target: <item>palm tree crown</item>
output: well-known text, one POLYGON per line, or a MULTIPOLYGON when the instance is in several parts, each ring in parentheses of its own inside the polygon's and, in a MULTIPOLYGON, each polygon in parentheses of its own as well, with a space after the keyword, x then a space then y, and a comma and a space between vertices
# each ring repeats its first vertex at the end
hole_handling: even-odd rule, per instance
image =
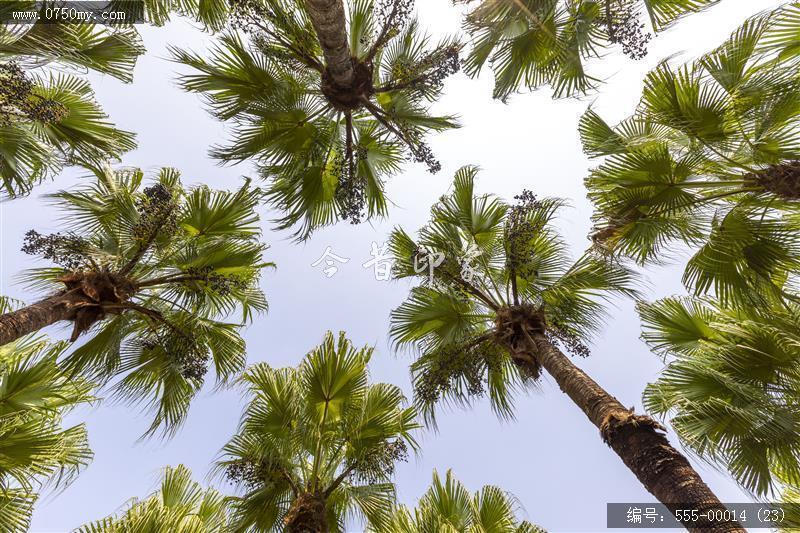
POLYGON ((191 472, 183 465, 164 469, 160 486, 158 490, 142 500, 133 499, 119 516, 111 516, 82 526, 74 533, 109 533, 126 532, 149 533, 223 533, 227 531, 227 509, 225 497, 214 489, 204 489, 197 483, 192 481, 191 472))
POLYGON ((35 304, 0 316, 3 342, 62 320, 73 323, 72 340, 89 331, 90 338, 66 357, 64 363, 71 369, 104 383, 114 377, 125 376, 114 385, 119 397, 132 401, 148 400, 156 412, 151 432, 161 425, 174 431, 185 417, 190 400, 202 385, 209 366, 213 367, 219 382, 227 382, 245 367, 244 343, 239 334, 240 324, 219 321, 239 309, 242 322, 268 307, 258 285, 260 269, 272 264, 264 262, 256 212, 260 192, 245 185, 236 192, 211 191, 206 187, 184 188, 175 169, 164 168, 147 188, 140 169, 98 170, 93 186, 52 195, 63 212, 67 234, 42 235, 33 230, 27 233, 23 250, 54 262, 57 266, 30 270, 25 276, 35 288, 54 290, 54 294, 35 304))
POLYGON ((484 532, 503 533, 546 533, 544 530, 526 521, 519 521, 516 516, 519 505, 515 498, 496 486, 486 485, 473 494, 448 470, 444 482, 434 470, 432 485, 420 499, 411 513, 405 506, 399 506, 395 511, 389 524, 376 532, 385 533, 480 533, 484 532))
POLYGON ((269 181, 267 200, 281 213, 280 228, 296 226, 297 237, 305 238, 316 228, 345 218, 356 224, 365 217, 386 214, 387 206, 383 191, 386 176, 398 170, 404 155, 425 163, 433 173, 441 168, 423 139, 427 132, 456 127, 453 116, 431 116, 428 104, 439 97, 446 77, 459 69, 459 42, 449 38, 433 45, 410 15, 410 0, 394 0, 378 8, 372 0, 352 0, 347 20, 340 0, 327 1, 334 13, 317 13, 316 3, 297 0, 252 1, 234 2, 232 21, 248 38, 233 33, 222 36, 208 59, 175 49, 176 59, 197 71, 181 78, 184 89, 204 94, 215 117, 234 123, 232 144, 215 148, 212 154, 225 162, 257 160, 263 177, 269 181), (314 14, 327 17, 328 23, 322 29, 314 14))
POLYGON ((372 525, 381 525, 388 518, 394 501, 394 485, 390 482, 396 461, 406 459, 408 446, 416 447, 411 432, 418 427, 413 408, 405 407, 402 392, 394 385, 368 383, 367 364, 372 354, 372 348, 355 349, 342 333, 336 338, 328 332, 322 344, 311 351, 297 368, 273 369, 262 363, 254 365, 243 378, 250 390, 251 400, 243 416, 239 431, 225 447, 219 467, 244 493, 232 501, 234 531, 345 532, 345 520, 354 517, 365 517, 372 525))
POLYGON ((644 326, 644 338, 655 352, 670 360, 662 375, 645 390, 644 401, 649 411, 671 418, 672 426, 688 448, 712 462, 723 465, 746 488, 759 496, 767 496, 781 486, 800 487, 800 424, 798 366, 800 362, 800 306, 793 303, 782 305, 778 303, 760 308, 739 306, 729 307, 710 300, 681 298, 667 298, 652 304, 640 304, 640 311, 644 326))
MULTIPOLYGON (((125 83, 131 82, 137 58, 145 52, 137 28, 129 23, 69 24, 47 20, 44 11, 36 23, 11 24, 11 11, 32 11, 52 8, 51 4, 30 0, 0 3, 0 14, 5 22, 0 27, 0 177, 4 194, 11 197, 28 193, 34 185, 57 174, 63 167, 78 164, 97 164, 116 159, 135 147, 134 134, 116 128, 95 100, 89 81, 67 72, 90 70, 111 76, 125 83)), ((208 30, 221 29, 229 18, 228 0, 145 0, 141 2, 114 2, 113 8, 124 11, 129 19, 161 26, 175 14, 189 17, 201 23, 208 30)))
POLYGON ((563 202, 557 199, 536 199, 528 190, 518 197, 518 205, 510 206, 493 196, 475 194, 476 167, 465 167, 456 172, 452 192, 432 208, 432 220, 420 230, 416 241, 402 229, 395 230, 390 238, 397 278, 412 277, 421 280, 421 285, 413 289, 409 298, 392 313, 391 335, 399 345, 416 345, 422 354, 412 366, 416 384, 417 401, 432 421, 434 404, 441 399, 460 403, 487 390, 493 408, 504 417, 512 415, 512 393, 519 385, 538 379, 540 368, 519 346, 531 323, 554 341, 583 356, 589 353, 584 343, 600 325, 604 306, 598 301, 615 293, 632 296, 634 276, 630 270, 589 254, 573 263, 567 252, 567 247, 553 226, 553 218, 563 202))
POLYGON ((45 486, 63 486, 71 481, 79 471, 89 463, 93 455, 89 447, 87 433, 83 423, 65 428, 63 419, 73 408, 92 401, 92 385, 82 378, 70 378, 56 362, 66 349, 66 343, 50 344, 43 338, 28 338, 0 347, 0 522, 5 532, 18 533, 28 531, 34 504, 38 497, 38 490, 45 486))
MULTIPOLYGON (((42 20, 35 23, 0 25, 0 157, 0 178, 5 195, 13 196, 27 193, 37 183, 56 174, 65 166, 80 161, 95 164, 118 157, 135 147, 134 134, 118 129, 110 123, 95 99, 88 81, 62 71, 66 69, 90 69, 130 83, 136 59, 145 51, 133 26, 110 26, 90 24, 58 24, 42 20)), ((0 10, 9 21, 11 10, 24 10, 27 3, 30 10, 46 8, 46 4, 31 1, 7 3, 0 10)))
POLYGON ((488 62, 495 74, 494 97, 504 100, 515 91, 523 87, 533 89, 543 85, 551 85, 555 98, 583 94, 595 88, 599 80, 586 71, 584 62, 601 56, 603 49, 615 44, 620 45, 624 53, 634 59, 640 59, 647 54, 647 44, 651 37, 641 19, 647 18, 653 31, 660 32, 686 14, 701 10, 719 0, 457 0, 458 4, 476 4, 466 15, 464 28, 472 36, 473 48, 467 60, 465 69, 469 75, 477 75, 488 62))
POLYGON ((699 295, 712 290, 723 302, 751 299, 752 293, 786 296, 786 273, 800 270, 799 204, 800 194, 800 156, 798 99, 800 80, 797 76, 796 34, 800 25, 800 4, 793 2, 779 9, 751 18, 720 47, 696 61, 674 70, 666 61, 648 75, 638 112, 613 128, 591 110, 582 119, 580 128, 586 152, 593 156, 606 156, 605 161, 585 180, 596 209, 596 230, 592 237, 598 248, 634 258, 643 263, 660 261, 671 244, 679 240, 700 248, 688 263, 683 281, 699 295))

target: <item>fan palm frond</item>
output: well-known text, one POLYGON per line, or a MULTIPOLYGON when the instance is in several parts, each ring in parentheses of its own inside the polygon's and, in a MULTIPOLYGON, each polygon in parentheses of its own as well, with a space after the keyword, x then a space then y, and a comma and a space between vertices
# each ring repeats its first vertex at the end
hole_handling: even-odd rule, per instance
POLYGON ((75 530, 76 533, 115 533, 121 531, 139 531, 151 533, 222 533, 227 531, 227 502, 223 495, 211 488, 204 489, 196 482, 192 481, 191 472, 183 465, 164 468, 159 489, 143 499, 134 498, 127 505, 125 510, 116 515, 86 524, 75 530))
POLYGON ((66 348, 66 343, 49 344, 45 338, 26 338, 11 344, 0 347, 0 519, 6 531, 15 533, 28 531, 34 504, 41 490, 49 486, 64 487, 91 461, 93 455, 88 443, 86 428, 82 424, 66 427, 63 419, 72 409, 92 401, 92 384, 81 378, 70 378, 57 363, 66 348))
POLYGON ((126 83, 131 82, 137 58, 145 51, 135 23, 165 24, 175 13, 198 21, 211 31, 223 28, 230 17, 228 2, 223 0, 147 0, 142 3, 114 0, 102 7, 106 13, 121 12, 128 19, 110 24, 80 23, 75 24, 52 20, 44 10, 53 10, 51 3, 23 0, 0 4, 0 15, 6 22, 0 28, 0 178, 5 194, 9 197, 27 194, 37 184, 56 175, 64 167, 80 164, 98 165, 116 160, 135 147, 134 135, 113 125, 100 107, 88 82, 77 75, 89 70, 112 76, 126 83), (13 24, 12 11, 33 12, 40 11, 38 21, 13 24))
POLYGON ((687 268, 684 280, 698 295, 711 294, 725 302, 751 300, 764 291, 779 293, 787 275, 798 271, 797 210, 800 197, 800 103, 798 96, 797 59, 785 38, 799 22, 796 1, 773 11, 762 13, 746 21, 725 43, 696 61, 676 68, 664 61, 648 75, 637 112, 613 128, 591 110, 581 120, 580 131, 587 154, 605 159, 585 181, 596 208, 593 240, 599 249, 633 258, 642 263, 671 259, 666 252, 677 242, 698 249, 687 268))
POLYGON ((466 14, 464 28, 471 37, 473 47, 466 63, 467 73, 475 77, 488 64, 495 75, 494 97, 505 101, 511 94, 521 89, 535 89, 544 85, 552 87, 554 97, 559 98, 585 94, 596 88, 602 81, 587 71, 587 61, 600 57, 607 48, 618 44, 625 54, 633 59, 642 59, 647 53, 647 44, 651 37, 646 26, 656 33, 664 30, 680 18, 715 4, 717 0, 518 0, 504 2, 493 0, 458 0, 464 4, 476 4, 466 14))
MULTIPOLYGON (((95 164, 116 159, 135 146, 133 134, 116 128, 99 106, 88 83, 72 74, 58 71, 82 71, 90 69, 130 83, 136 59, 145 51, 137 32, 131 25, 71 24, 52 23, 43 16, 36 23, 3 24, 0 33, 0 120, 3 132, 0 137, 0 176, 5 194, 11 197, 28 193, 34 185, 57 174, 62 168, 80 161, 95 164)), ((6 20, 11 20, 9 10, 45 10, 48 4, 32 2, 5 3, 0 9, 6 20)))
POLYGON ((417 447, 412 433, 418 428, 414 409, 404 406, 405 400, 399 389, 393 385, 368 383, 367 366, 372 354, 372 348, 356 349, 342 333, 337 337, 328 332, 321 345, 310 351, 298 368, 273 369, 261 362, 248 370, 243 379, 250 391, 251 399, 242 418, 239 431, 225 447, 217 467, 242 493, 231 499, 234 531, 343 531, 346 518, 366 519, 370 524, 381 525, 388 519, 394 499, 394 487, 391 481, 395 463, 407 459, 407 449, 417 447))
POLYGON ((378 530, 390 533, 476 533, 489 531, 499 533, 546 533, 544 529, 517 518, 520 505, 514 497, 496 486, 486 485, 473 494, 448 470, 444 480, 434 471, 432 485, 419 500, 412 512, 403 505, 396 509, 389 524, 384 529, 378 530))
POLYGON ((645 341, 669 361, 660 378, 648 386, 644 394, 644 402, 649 411, 669 418, 678 435, 687 447, 710 462, 724 467, 747 489, 761 497, 770 496, 783 485, 797 486, 800 481, 800 456, 797 452, 800 441, 800 419, 797 415, 798 365, 800 358, 800 308, 795 304, 782 305, 775 301, 760 308, 741 306, 729 307, 712 300, 668 298, 654 303, 640 305, 645 341))

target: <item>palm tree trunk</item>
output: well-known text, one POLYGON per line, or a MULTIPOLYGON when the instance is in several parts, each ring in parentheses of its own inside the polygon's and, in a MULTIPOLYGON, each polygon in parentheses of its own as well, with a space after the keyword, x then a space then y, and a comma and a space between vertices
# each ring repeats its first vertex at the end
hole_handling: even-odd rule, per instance
POLYGON ((343 88, 352 87, 355 77, 348 40, 344 8, 342 0, 306 0, 306 9, 319 41, 324 54, 327 72, 336 86, 343 88))
MULTIPOLYGON (((566 393, 600 431, 605 442, 612 448, 639 480, 660 502, 673 510, 679 503, 681 508, 697 509, 701 515, 705 510, 725 508, 683 455, 671 445, 663 433, 659 424, 647 416, 635 415, 574 364, 543 335, 538 334, 527 338, 531 358, 537 362, 555 379, 562 391, 566 393)), ((686 526, 689 531, 707 533, 746 533, 745 529, 736 522, 714 523, 697 522, 686 526)))
POLYGON ((28 334, 33 333, 45 327, 61 321, 71 320, 74 316, 78 297, 74 292, 63 292, 20 309, 0 315, 0 345, 4 345, 14 341, 28 334))
POLYGON ((744 180, 746 184, 755 184, 767 191, 782 199, 790 201, 795 201, 800 200, 800 160, 795 160, 772 165, 756 173, 752 173, 745 175, 744 180))
POLYGON ((330 529, 328 522, 328 518, 325 497, 319 493, 302 493, 293 500, 284 519, 284 523, 288 533, 329 533, 330 529))

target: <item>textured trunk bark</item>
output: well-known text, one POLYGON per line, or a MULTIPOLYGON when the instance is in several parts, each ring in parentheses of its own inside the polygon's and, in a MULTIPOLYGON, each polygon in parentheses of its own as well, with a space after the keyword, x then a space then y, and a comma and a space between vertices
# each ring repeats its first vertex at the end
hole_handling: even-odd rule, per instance
POLYGON ((319 493, 303 493, 296 497, 290 506, 284 521, 288 533, 330 533, 325 498, 319 493))
POLYGON ((69 292, 65 292, 44 299, 36 303, 0 316, 0 345, 4 345, 43 328, 61 321, 71 320, 74 316, 76 303, 76 294, 69 292))
MULTIPOLYGON (((574 364, 542 335, 535 335, 531 340, 536 346, 530 346, 532 359, 539 363, 555 380, 563 392, 567 394, 601 432, 603 438, 641 482, 659 501, 671 509, 676 508, 672 504, 680 504, 684 508, 704 510, 725 508, 682 454, 672 447, 658 424, 649 417, 635 415, 574 364)), ((745 533, 745 529, 736 522, 716 523, 698 522, 686 525, 688 531, 702 533, 745 533)))
POLYGON ((324 54, 327 72, 336 86, 343 88, 352 87, 355 77, 348 40, 344 7, 342 0, 306 0, 306 8, 324 54))
POLYGON ((301 525, 289 524, 287 527, 287 533, 329 533, 329 529, 326 521, 321 522, 317 521, 314 523, 305 522, 301 525))
POLYGON ((789 161, 769 166, 755 175, 749 173, 745 178, 746 183, 754 181, 758 185, 762 187, 767 191, 783 199, 790 201, 795 201, 800 200, 800 160, 795 161, 789 161))

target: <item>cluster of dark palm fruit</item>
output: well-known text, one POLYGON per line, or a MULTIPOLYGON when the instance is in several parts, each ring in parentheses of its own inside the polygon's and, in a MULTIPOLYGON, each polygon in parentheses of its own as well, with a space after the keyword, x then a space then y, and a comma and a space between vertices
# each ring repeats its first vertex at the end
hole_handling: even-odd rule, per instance
POLYGON ((69 271, 73 272, 82 270, 90 265, 90 261, 88 253, 88 242, 83 238, 71 233, 64 236, 60 233, 43 235, 34 230, 29 230, 25 235, 21 251, 29 255, 36 255, 51 261, 69 271))
POLYGON ((354 465, 353 476, 368 484, 373 484, 391 477, 394 473, 397 462, 406 462, 409 456, 407 444, 402 440, 398 439, 390 442, 385 441, 370 450, 357 460, 354 465))
POLYGON ((221 296, 227 296, 233 291, 247 289, 248 282, 237 276, 221 274, 208 265, 203 267, 189 267, 185 272, 189 279, 185 283, 202 282, 210 290, 221 296))
POLYGON ((266 461, 259 461, 247 459, 239 459, 226 465, 224 473, 226 480, 230 483, 236 485, 241 485, 248 491, 256 490, 269 484, 278 482, 283 479, 283 475, 278 468, 266 461))
POLYGON ((644 31, 645 25, 640 20, 640 16, 636 9, 634 0, 606 0, 606 13, 609 39, 612 43, 621 45, 624 54, 637 61, 647 56, 647 46, 652 37, 650 33, 644 31))
POLYGON ((352 224, 359 224, 363 219, 366 203, 366 184, 364 180, 359 178, 358 167, 366 160, 367 152, 363 146, 356 145, 352 147, 351 161, 346 155, 338 156, 332 165, 332 172, 339 177, 335 193, 340 212, 341 219, 349 220, 352 224))
POLYGON ((530 260, 534 255, 531 247, 540 229, 529 219, 529 214, 532 210, 537 209, 539 205, 536 197, 531 191, 526 189, 520 194, 514 197, 517 203, 508 210, 505 221, 504 236, 506 243, 506 268, 524 278, 531 277, 536 277, 538 273, 534 268, 530 260))
POLYGON ((35 93, 35 82, 14 62, 0 64, 0 126, 7 125, 22 120, 34 121, 45 124, 57 124, 66 118, 69 112, 65 105, 35 93))
POLYGON ((489 340, 474 346, 460 346, 456 345, 440 347, 432 356, 431 362, 423 369, 415 383, 415 396, 426 404, 432 404, 438 401, 442 396, 455 387, 466 386, 465 392, 471 396, 482 396, 485 392, 484 385, 486 374, 498 368, 506 356, 500 346, 489 340))
POLYGON ((135 238, 146 242, 151 241, 158 235, 173 235, 177 229, 177 215, 178 207, 173 198, 172 192, 163 184, 157 183, 144 189, 142 194, 136 199, 136 207, 139 214, 139 219, 132 230, 135 238))
POLYGON ((164 326, 171 331, 154 331, 146 338, 140 341, 143 350, 163 350, 167 355, 172 363, 177 367, 184 378, 198 382, 202 382, 208 370, 210 355, 208 347, 204 344, 200 343, 192 336, 183 331, 179 331, 176 326, 164 326))

